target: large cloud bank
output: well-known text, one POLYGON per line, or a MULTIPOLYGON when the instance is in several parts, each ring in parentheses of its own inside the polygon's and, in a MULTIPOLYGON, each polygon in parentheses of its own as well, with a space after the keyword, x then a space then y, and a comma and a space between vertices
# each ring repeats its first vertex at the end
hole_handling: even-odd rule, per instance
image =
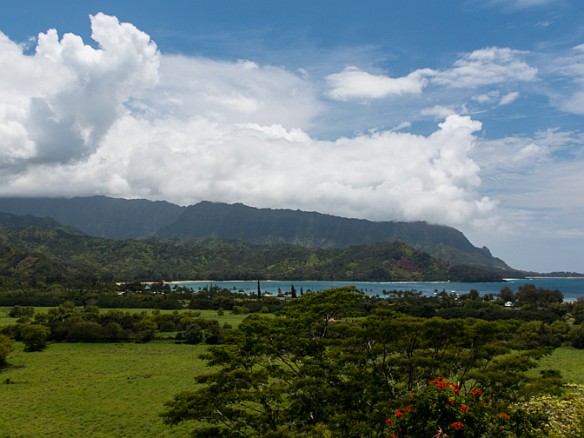
MULTIPOLYGON (((481 124, 467 116, 450 114, 427 136, 389 130, 329 140, 316 139, 308 132, 325 108, 324 95, 341 99, 420 92, 429 80, 464 85, 468 71, 480 67, 490 55, 502 63, 511 63, 514 53, 497 51, 474 53, 463 60, 449 76, 426 70, 398 79, 374 77, 353 67, 327 79, 332 89, 322 93, 305 77, 278 67, 261 66, 249 61, 228 62, 160 54, 154 42, 134 26, 102 14, 91 17, 93 46, 68 33, 60 38, 54 29, 40 34, 34 54, 26 54, 23 48, 0 33, 0 195, 40 195, 69 196, 97 194, 167 200, 185 205, 204 200, 244 203, 259 207, 296 208, 381 220, 424 220, 447 224, 478 223, 494 211, 495 202, 478 194, 481 181, 477 164, 470 158, 481 124)), ((530 80, 535 72, 518 62, 512 74, 530 80)))

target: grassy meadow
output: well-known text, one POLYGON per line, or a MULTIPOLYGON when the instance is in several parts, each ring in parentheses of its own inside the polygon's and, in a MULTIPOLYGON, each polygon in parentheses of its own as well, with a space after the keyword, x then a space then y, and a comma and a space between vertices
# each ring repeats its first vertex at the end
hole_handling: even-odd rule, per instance
POLYGON ((577 349, 569 347, 562 347, 556 349, 551 355, 543 357, 540 361, 540 365, 538 369, 532 371, 536 374, 539 374, 539 370, 552 369, 560 371, 565 382, 568 383, 584 385, 584 350, 577 349))
MULTIPOLYGON (((21 437, 187 437, 193 425, 187 424, 171 427, 164 424, 158 415, 175 393, 195 387, 194 376, 204 373, 204 364, 197 356, 208 348, 204 345, 177 344, 171 340, 158 340, 146 344, 126 343, 50 343, 44 352, 24 353, 22 344, 18 343, 15 350, 9 357, 10 368, 0 370, 0 438, 21 437)), ((234 315, 227 311, 220 317, 215 310, 202 310, 200 316, 237 326, 247 315, 234 315)), ((15 323, 16 319, 6 316, 10 308, 0 308, 0 326, 15 323)), ((130 312, 153 312, 148 309, 117 309, 130 312)), ((36 313, 46 312, 48 308, 35 308, 36 313)), ((161 333, 162 337, 172 334, 161 333)))
POLYGON ((193 377, 205 371, 203 363, 197 356, 207 348, 203 345, 181 345, 166 341, 156 341, 146 344, 123 343, 93 344, 52 343, 45 351, 38 353, 24 353, 21 344, 8 360, 13 367, 0 371, 0 437, 79 437, 83 436, 100 437, 188 437, 191 425, 185 424, 171 428, 163 424, 158 415, 163 409, 163 404, 176 393, 194 387, 193 377))

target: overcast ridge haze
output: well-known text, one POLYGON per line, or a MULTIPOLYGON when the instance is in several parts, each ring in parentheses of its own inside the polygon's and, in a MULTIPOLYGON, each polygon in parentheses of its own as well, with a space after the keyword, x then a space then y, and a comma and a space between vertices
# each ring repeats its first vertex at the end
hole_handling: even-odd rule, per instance
POLYGON ((484 245, 514 268, 544 272, 560 270, 584 272, 584 129, 584 4, 578 0, 452 1, 360 2, 254 1, 244 2, 209 1, 193 2, 5 1, 0 19, 0 196, 106 196, 163 200, 186 206, 204 200, 273 208, 290 208, 372 220, 423 221, 457 227, 478 247, 484 245))

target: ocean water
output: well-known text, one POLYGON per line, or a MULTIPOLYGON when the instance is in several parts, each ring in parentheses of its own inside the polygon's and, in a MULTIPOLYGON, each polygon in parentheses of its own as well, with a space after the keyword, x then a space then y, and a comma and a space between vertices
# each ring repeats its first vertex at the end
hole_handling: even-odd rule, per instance
MULTIPOLYGON (((317 291, 346 286, 354 286, 371 296, 383 296, 383 291, 400 290, 408 291, 415 290, 421 292, 425 295, 431 295, 435 292, 445 291, 449 293, 466 294, 472 289, 476 289, 481 295, 491 293, 498 293, 505 285, 516 291, 522 284, 533 284, 537 287, 561 291, 564 296, 564 301, 574 301, 580 297, 584 298, 584 278, 530 278, 528 279, 511 279, 504 282, 476 283, 444 282, 349 282, 327 281, 261 281, 260 286, 262 293, 268 292, 273 295, 290 290, 293 284, 297 291, 317 291)), ((257 292, 257 281, 195 281, 191 282, 179 282, 180 285, 191 288, 196 291, 207 286, 216 286, 229 289, 238 292, 253 293, 257 292)))

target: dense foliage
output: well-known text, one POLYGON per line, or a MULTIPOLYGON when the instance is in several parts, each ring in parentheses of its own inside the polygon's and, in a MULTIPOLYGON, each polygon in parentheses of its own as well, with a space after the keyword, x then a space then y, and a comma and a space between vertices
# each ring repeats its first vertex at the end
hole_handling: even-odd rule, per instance
POLYGON ((206 240, 132 240, 120 241, 92 237, 60 228, 50 229, 29 227, 0 229, 0 283, 7 287, 35 287, 54 284, 75 284, 95 287, 113 281, 143 281, 215 279, 228 280, 264 279, 360 281, 402 281, 463 280, 487 281, 498 280, 503 273, 470 266, 451 266, 447 263, 399 242, 385 242, 338 248, 310 248, 286 245, 251 245, 240 241, 206 240))
POLYGON ((102 342, 133 341, 141 343, 153 340, 157 334, 170 333, 177 340, 191 344, 205 343, 210 344, 222 343, 226 327, 220 326, 216 320, 200 318, 200 312, 190 311, 163 313, 157 310, 152 312, 132 312, 116 310, 101 311, 95 306, 76 307, 70 303, 65 303, 44 313, 38 313, 33 317, 27 316, 18 318, 17 323, 1 327, 1 332, 15 340, 24 342, 26 351, 39 351, 45 348, 48 341, 65 342, 102 342))
POLYGON ((201 386, 177 395, 162 416, 167 423, 174 424, 187 420, 197 420, 195 436, 388 436, 388 419, 393 413, 410 406, 412 424, 395 426, 409 432, 402 436, 426 436, 413 433, 424 427, 435 434, 454 423, 461 428, 467 423, 467 431, 476 429, 475 437, 487 432, 487 423, 494 432, 518 430, 542 419, 515 407, 516 403, 543 389, 554 390, 560 381, 554 372, 533 381, 525 372, 536 365, 537 359, 551 350, 530 335, 538 330, 516 320, 490 321, 471 319, 452 319, 411 317, 395 312, 387 301, 376 302, 351 289, 338 289, 300 297, 286 306, 278 318, 264 318, 258 315, 248 317, 235 332, 230 334, 225 345, 211 348, 206 358, 212 367, 208 374, 198 379, 201 386), (458 406, 469 406, 476 391, 481 390, 481 401, 490 406, 474 419, 446 415, 429 424, 427 389, 440 376, 444 376, 461 394, 458 406), (503 411, 513 420, 497 428, 490 422, 503 411))
POLYGON ((14 341, 8 337, 4 335, 0 334, 0 367, 6 365, 8 356, 14 349, 14 341))
MULTIPOLYGON (((0 198, 0 211, 20 215, 31 215, 41 217, 52 217, 62 224, 74 227, 90 235, 115 239, 136 239, 151 236, 199 239, 215 236, 227 240, 241 240, 249 243, 274 245, 285 244, 308 247, 343 247, 383 241, 387 242, 400 241, 455 264, 477 265, 500 269, 508 268, 504 262, 493 257, 486 248, 479 249, 473 246, 460 231, 450 227, 434 225, 423 222, 376 222, 338 217, 311 212, 284 210, 258 209, 239 204, 228 204, 204 202, 187 207, 181 207, 165 202, 153 202, 145 200, 128 200, 96 196, 67 199, 31 198, 0 198)), ((0 217, 0 228, 3 222, 0 217)))

